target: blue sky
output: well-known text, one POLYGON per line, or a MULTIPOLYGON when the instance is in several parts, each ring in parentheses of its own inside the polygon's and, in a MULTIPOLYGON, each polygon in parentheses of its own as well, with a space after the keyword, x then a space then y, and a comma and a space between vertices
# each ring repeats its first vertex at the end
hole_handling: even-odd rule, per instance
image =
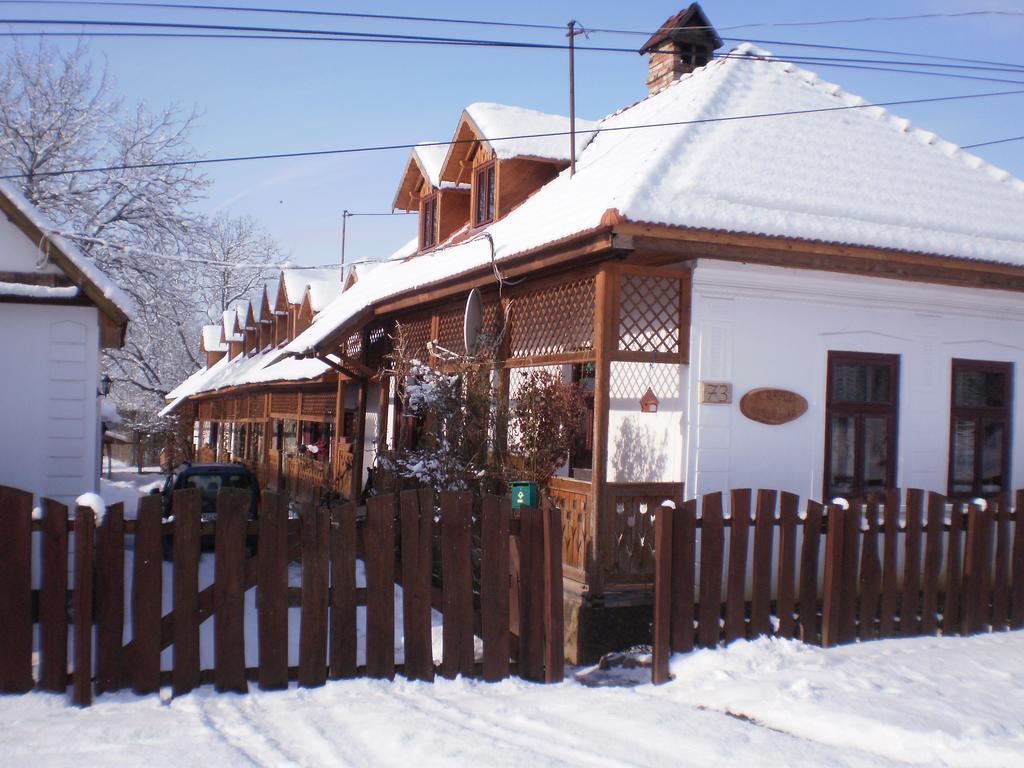
MULTIPOLYGON (((203 113, 192 143, 206 157, 450 139, 463 106, 483 99, 565 114, 567 110, 566 52, 552 51, 350 43, 97 39, 88 42, 95 60, 105 59, 121 93, 156 107, 171 103, 203 113)), ((404 150, 337 157, 281 160, 206 166, 212 182, 204 208, 254 216, 297 264, 325 264, 339 261, 342 210, 388 212, 408 154, 404 150)), ((929 0, 902 2, 764 2, 709 0, 701 4, 723 37, 864 47, 1024 64, 1024 17, 997 16, 793 27, 765 26, 724 30, 735 25, 991 9, 1024 11, 1024 2, 929 0)), ((687 3, 683 0, 609 1, 522 0, 507 4, 471 2, 326 2, 298 0, 293 7, 353 12, 439 16, 559 24, 575 18, 585 27, 652 31, 687 3)), ((0 18, 123 19, 326 28, 338 30, 563 42, 564 32, 226 12, 119 9, 2 4, 0 18)), ((953 142, 968 144, 1024 134, 1024 94, 991 99, 900 107, 894 111, 953 142)), ((645 95, 646 60, 635 53, 579 52, 576 61, 577 116, 598 118, 645 95)), ((812 64, 803 66, 874 102, 1014 89, 1015 85, 833 68, 812 64)), ((414 217, 371 217, 349 219, 347 259, 386 256, 415 234, 414 217)), ((1024 179, 1024 141, 976 149, 982 157, 1024 179)), ((639 48, 644 37, 599 33, 579 43, 639 48)), ((828 55, 777 43, 761 44, 777 54, 828 55)), ((284 1, 249 0, 236 5, 288 7, 284 1)), ((1024 81, 1024 74, 958 72, 1024 81)), ((838 56, 867 57, 872 55, 836 52, 838 56)))

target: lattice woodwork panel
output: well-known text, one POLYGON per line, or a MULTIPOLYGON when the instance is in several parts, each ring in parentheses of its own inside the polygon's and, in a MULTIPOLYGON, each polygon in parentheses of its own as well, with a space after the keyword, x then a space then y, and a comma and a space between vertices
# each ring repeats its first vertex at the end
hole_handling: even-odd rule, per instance
POLYGON ((378 325, 370 329, 368 343, 368 347, 366 351, 366 364, 372 368, 379 366, 384 360, 386 355, 390 352, 392 343, 390 338, 391 328, 390 324, 386 325, 378 325))
POLYGON ((336 394, 329 391, 322 392, 304 392, 302 396, 301 409, 302 415, 307 416, 321 417, 333 415, 335 411, 336 399, 336 394))
POLYGON ((618 338, 618 350, 632 352, 653 352, 675 354, 680 352, 680 314, 681 280, 674 278, 625 273, 621 275, 618 338))
POLYGON ((563 564, 581 571, 585 570, 587 547, 590 536, 588 524, 588 495, 559 488, 552 488, 550 497, 562 514, 562 542, 563 564))
POLYGON ((261 418, 265 416, 266 404, 265 396, 261 395, 255 395, 249 398, 249 407, 248 411, 250 418, 261 418))
POLYGON ((440 346, 444 348, 460 354, 465 352, 463 325, 464 321, 464 312, 461 308, 440 314, 438 318, 438 332, 437 341, 440 346))
POLYGON ((427 344, 430 340, 432 321, 430 317, 401 323, 406 343, 406 353, 409 357, 425 362, 428 354, 427 344))
POLYGON ((344 352, 347 357, 357 359, 362 351, 362 332, 357 332, 350 335, 345 341, 343 345, 344 352))
POLYGON ((277 415, 294 415, 298 409, 298 397, 296 392, 275 392, 271 394, 271 413, 277 415))
POLYGON ((516 298, 512 306, 511 345, 512 358, 568 353, 592 350, 594 345, 595 283, 593 277, 584 280, 556 285, 516 298))
POLYGON ((639 400, 649 387, 662 402, 682 399, 684 384, 681 366, 675 363, 657 363, 612 361, 610 368, 610 397, 614 399, 639 400))

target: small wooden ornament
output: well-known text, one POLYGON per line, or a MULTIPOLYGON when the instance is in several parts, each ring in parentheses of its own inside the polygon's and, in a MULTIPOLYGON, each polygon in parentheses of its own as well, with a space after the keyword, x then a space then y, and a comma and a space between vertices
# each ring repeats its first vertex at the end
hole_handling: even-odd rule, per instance
POLYGON ((641 412, 646 413, 657 413, 658 410, 659 400, 650 387, 646 391, 640 399, 640 404, 641 412))

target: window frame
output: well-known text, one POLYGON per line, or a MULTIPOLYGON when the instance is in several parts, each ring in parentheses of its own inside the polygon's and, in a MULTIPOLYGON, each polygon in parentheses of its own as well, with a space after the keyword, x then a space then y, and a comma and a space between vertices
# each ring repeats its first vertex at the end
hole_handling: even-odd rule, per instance
POLYGON ((437 208, 438 196, 435 191, 421 198, 420 205, 420 221, 419 232, 420 250, 425 250, 436 246, 438 237, 438 225, 437 208), (428 223, 430 224, 428 241, 428 223))
POLYGON ((953 358, 950 367, 948 467, 947 472, 947 498, 962 499, 980 497, 991 497, 1007 493, 1011 487, 1011 450, 1013 435, 1013 383, 1014 364, 1010 362, 953 358), (1001 491, 982 491, 982 453, 979 443, 983 438, 983 429, 975 429, 974 464, 972 490, 968 492, 954 492, 954 442, 956 420, 973 419, 979 427, 985 422, 1003 421, 1002 469, 1003 481, 1001 491), (957 406, 955 401, 956 393, 957 373, 963 370, 1004 373, 1005 377, 1004 407, 983 406, 957 406))
POLYGON ((899 427, 900 383, 900 354, 891 354, 828 350, 827 360, 825 419, 825 450, 823 480, 823 493, 826 501, 836 497, 851 499, 864 498, 864 416, 888 416, 886 436, 888 448, 886 459, 886 488, 896 488, 899 427), (891 371, 891 390, 889 403, 852 402, 833 402, 834 369, 839 365, 849 363, 863 365, 889 364, 891 371), (836 491, 832 484, 832 418, 835 414, 855 417, 854 471, 853 488, 850 492, 836 491))
POLYGON ((497 203, 497 164, 495 160, 491 160, 476 167, 473 171, 473 186, 472 215, 474 228, 483 226, 491 223, 496 219, 497 203), (480 202, 481 194, 486 191, 490 204, 489 218, 480 218, 480 202), (492 172, 493 176, 487 184, 487 172, 492 172), (483 184, 480 179, 484 179, 483 184))

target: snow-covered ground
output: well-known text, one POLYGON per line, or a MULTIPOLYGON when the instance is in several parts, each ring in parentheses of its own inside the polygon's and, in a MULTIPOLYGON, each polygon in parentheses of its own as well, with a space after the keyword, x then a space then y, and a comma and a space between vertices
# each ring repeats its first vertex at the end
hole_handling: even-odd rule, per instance
POLYGON ((0 763, 6 766, 157 765, 538 765, 849 766, 916 765, 997 767, 1024 765, 1024 632, 967 638, 889 640, 824 651, 789 641, 760 640, 674 658, 672 668, 677 679, 659 688, 612 674, 602 687, 589 687, 574 678, 553 687, 510 680, 497 685, 465 680, 422 683, 361 680, 333 682, 320 689, 219 695, 207 687, 182 698, 105 694, 90 709, 72 709, 64 696, 38 693, 0 698, 0 763))
POLYGON ((127 465, 120 461, 114 460, 112 464, 111 478, 106 477, 106 462, 100 484, 100 495, 108 506, 118 502, 124 502, 124 513, 126 518, 136 518, 137 501, 140 496, 147 494, 153 488, 162 489, 166 476, 159 467, 145 467, 143 474, 138 474, 136 467, 127 465))
MULTIPOLYGON (((66 696, 38 693, 0 698, 0 767, 95 766, 380 765, 772 766, 1024 766, 1024 631, 967 638, 890 640, 825 650, 789 641, 763 639, 675 657, 671 665, 674 681, 658 688, 649 684, 649 669, 569 669, 566 681, 551 687, 512 679, 496 685, 468 680, 425 682, 359 680, 332 682, 318 689, 218 695, 209 686, 174 700, 166 688, 161 695, 103 694, 88 710, 70 707, 66 696)), ((102 489, 105 502, 126 501, 126 514, 134 515, 134 498, 161 476, 121 467, 102 489)), ((211 621, 203 624, 203 666, 209 666, 211 621)), ((440 616, 434 615, 434 652, 440 654, 440 616)), ((200 581, 212 578, 205 555, 200 581)), ((401 620, 401 593, 396 588, 396 619, 401 620)), ((403 655, 399 632, 395 655, 403 655)))

